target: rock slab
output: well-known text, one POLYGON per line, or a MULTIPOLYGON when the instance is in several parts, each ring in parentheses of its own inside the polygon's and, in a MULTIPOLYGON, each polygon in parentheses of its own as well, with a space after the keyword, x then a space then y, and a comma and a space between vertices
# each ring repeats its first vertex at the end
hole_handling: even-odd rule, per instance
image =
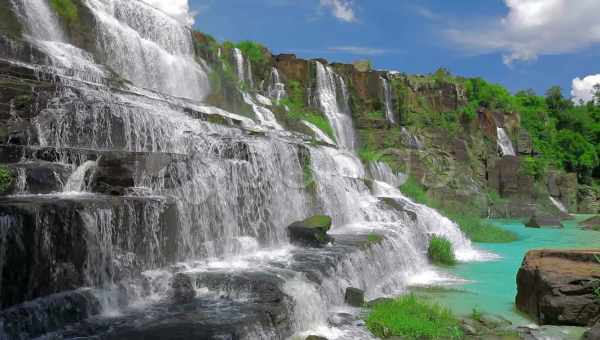
POLYGON ((595 293, 600 287, 600 263, 596 257, 600 255, 600 250, 535 250, 527 253, 517 275, 517 288, 516 305, 518 309, 534 318, 541 325, 591 326, 600 318, 600 299, 595 293))

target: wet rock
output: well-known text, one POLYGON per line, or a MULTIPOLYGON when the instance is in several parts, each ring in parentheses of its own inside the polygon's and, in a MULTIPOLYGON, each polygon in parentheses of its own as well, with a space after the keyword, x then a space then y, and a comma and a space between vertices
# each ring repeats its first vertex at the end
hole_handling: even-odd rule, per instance
POLYGON ((171 293, 172 301, 177 304, 187 304, 193 301, 196 296, 196 294, 193 283, 191 278, 185 274, 179 273, 173 277, 171 284, 171 293))
POLYGON ((328 340, 327 338, 320 336, 314 335, 310 335, 304 340, 328 340))
POLYGON ((558 217, 536 213, 530 219, 525 225, 531 228, 565 228, 558 217))
POLYGON ((350 287, 346 289, 345 296, 345 303, 346 303, 351 306, 356 307, 361 307, 364 305, 365 301, 364 295, 364 291, 357 288, 354 288, 350 287))
POLYGON ((600 265, 594 255, 600 255, 600 251, 582 250, 536 250, 528 252, 517 275, 517 289, 516 304, 518 309, 526 313, 543 325, 559 325, 586 326, 594 323, 600 314, 600 300, 593 292, 600 287, 600 265))
POLYGON ((582 340, 599 340, 600 338, 600 323, 597 323, 596 325, 589 330, 584 333, 582 340))
POLYGON ((321 215, 317 215, 303 221, 296 222, 289 226, 288 227, 288 234, 291 243, 305 246, 316 247, 321 247, 329 243, 332 239, 327 233, 331 226, 332 221, 330 217, 321 215))

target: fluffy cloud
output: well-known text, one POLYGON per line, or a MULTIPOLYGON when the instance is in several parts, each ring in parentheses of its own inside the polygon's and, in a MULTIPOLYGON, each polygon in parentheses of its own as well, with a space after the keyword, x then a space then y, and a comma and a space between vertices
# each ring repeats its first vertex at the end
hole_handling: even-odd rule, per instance
POLYGON ((337 18, 345 22, 355 22, 356 18, 355 13, 353 7, 353 2, 350 0, 320 0, 320 5, 331 10, 332 14, 337 18))
POLYGON ((450 29, 447 33, 451 39, 474 53, 486 53, 496 51, 504 52, 503 60, 508 65, 514 61, 522 61, 535 60, 539 55, 558 54, 566 53, 589 47, 600 42, 600 21, 597 16, 600 11, 600 0, 503 0, 509 11, 507 15, 499 19, 488 19, 484 22, 473 26, 450 29))
POLYGON ((168 15, 176 19, 185 25, 193 25, 194 21, 193 17, 189 10, 189 5, 188 0, 143 0, 143 1, 160 10, 164 12, 168 15))
POLYGON ((591 101, 593 99, 594 91, 594 86, 600 83, 600 73, 595 75, 589 75, 582 79, 578 78, 575 78, 572 83, 572 88, 571 95, 573 96, 573 100, 577 102, 581 100, 585 102, 591 101))

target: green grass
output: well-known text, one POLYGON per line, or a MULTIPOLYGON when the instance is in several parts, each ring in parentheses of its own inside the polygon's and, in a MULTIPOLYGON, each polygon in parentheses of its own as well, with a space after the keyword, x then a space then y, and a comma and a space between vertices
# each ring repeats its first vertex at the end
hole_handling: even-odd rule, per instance
POLYGON ((460 229, 474 242, 485 243, 507 243, 517 240, 517 235, 511 232, 493 224, 484 222, 477 214, 466 209, 460 211, 449 208, 429 197, 426 190, 418 181, 411 177, 400 188, 401 192, 415 201, 415 202, 426 205, 435 209, 459 225, 460 229))
POLYGON ((430 304, 421 300, 414 295, 408 295, 395 300, 382 303, 375 306, 370 312, 367 317, 366 322, 368 329, 376 336, 383 338, 395 336, 403 337, 407 339, 461 339, 463 335, 460 329, 459 322, 449 309, 443 307, 437 304, 430 304))
POLYGON ((428 256, 433 263, 440 265, 451 266, 456 264, 456 259, 454 253, 453 247, 450 241, 444 237, 438 236, 434 236, 430 241, 428 249, 428 256))
POLYGON ((12 174, 8 168, 4 166, 0 166, 0 194, 5 192, 8 191, 13 180, 13 178, 12 174))
POLYGON ((72 0, 50 0, 50 5, 58 15, 64 19, 69 22, 75 22, 78 18, 78 10, 76 6, 72 0))
POLYGON ((264 51, 265 50, 263 46, 256 42, 247 40, 248 41, 243 41, 239 42, 236 46, 240 51, 254 63, 262 64, 267 61, 265 56, 264 51))

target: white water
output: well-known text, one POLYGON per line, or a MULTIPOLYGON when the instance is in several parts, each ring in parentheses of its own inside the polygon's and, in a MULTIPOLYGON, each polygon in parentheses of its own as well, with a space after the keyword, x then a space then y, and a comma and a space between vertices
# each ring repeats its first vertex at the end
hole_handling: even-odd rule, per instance
POLYGON ((339 147, 350 150, 355 150, 357 145, 357 140, 349 107, 349 102, 348 91, 343 78, 338 75, 330 68, 317 61, 316 63, 317 69, 317 82, 316 95, 320 108, 326 116, 334 131, 336 140, 339 147))
POLYGON ((97 165, 96 161, 87 161, 83 163, 83 164, 76 168, 68 179, 63 189, 63 192, 80 192, 87 191, 86 183, 92 182, 88 178, 93 177, 93 173, 97 165))
POLYGON ((381 82, 383 91, 384 105, 386 117, 389 122, 393 124, 397 123, 396 118, 396 114, 394 109, 392 100, 393 98, 392 90, 390 86, 389 82, 385 77, 380 77, 381 82))
POLYGON ((210 91, 206 67, 203 62, 198 63, 194 57, 190 30, 179 22, 160 11, 138 0, 85 0, 97 20, 98 26, 97 48, 102 52, 104 60, 109 67, 138 86, 159 91, 176 96, 202 100, 210 91))
POLYGON ((497 133, 498 147, 503 157, 504 156, 516 156, 515 151, 512 142, 508 136, 504 128, 498 127, 497 129, 497 133))
POLYGON ((315 125, 307 121, 303 120, 302 123, 312 130, 314 133, 316 138, 328 144, 335 145, 335 143, 328 135, 315 125))
POLYGON ((369 162, 369 171, 371 178, 379 181, 384 182, 396 188, 404 184, 408 176, 404 174, 400 173, 395 174, 387 163, 379 161, 369 162))
POLYGON ((254 84, 250 60, 246 60, 242 52, 237 48, 233 48, 233 54, 235 62, 237 74, 239 80, 245 83, 252 88, 254 84))
POLYGON ((285 84, 281 80, 279 72, 277 68, 273 67, 271 70, 270 80, 269 85, 267 90, 269 97, 277 103, 287 95, 285 88, 285 84))
POLYGON ((556 208, 558 208, 560 212, 567 214, 569 214, 569 212, 568 210, 561 201, 551 196, 550 195, 550 200, 556 208))
POLYGON ((279 130, 283 130, 283 128, 277 121, 273 112, 267 108, 259 104, 252 98, 250 94, 243 92, 242 95, 245 103, 251 106, 256 117, 259 123, 268 127, 279 130))

